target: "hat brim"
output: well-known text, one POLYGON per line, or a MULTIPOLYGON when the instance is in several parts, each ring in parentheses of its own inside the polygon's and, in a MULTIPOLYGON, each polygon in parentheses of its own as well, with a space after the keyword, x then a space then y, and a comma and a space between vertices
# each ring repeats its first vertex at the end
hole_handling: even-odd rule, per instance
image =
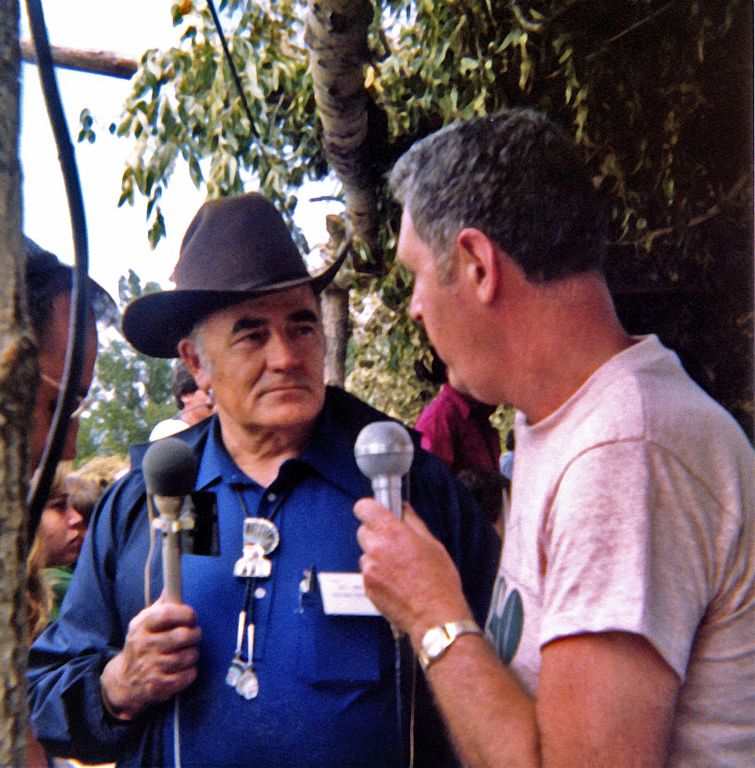
POLYGON ((303 285, 310 285, 315 293, 319 294, 334 278, 345 258, 348 248, 343 248, 334 262, 318 275, 301 277, 256 289, 232 291, 194 290, 173 290, 156 292, 142 296, 130 303, 122 314, 122 332, 131 345, 141 353, 158 358, 174 358, 179 356, 177 347, 180 340, 186 337, 200 320, 216 311, 248 299, 303 285))

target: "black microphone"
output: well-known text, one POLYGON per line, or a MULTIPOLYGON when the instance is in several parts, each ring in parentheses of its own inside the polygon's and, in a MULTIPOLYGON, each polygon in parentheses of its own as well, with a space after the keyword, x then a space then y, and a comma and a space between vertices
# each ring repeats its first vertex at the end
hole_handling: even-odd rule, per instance
POLYGON ((372 422, 362 429, 357 438, 354 450, 356 462, 363 474, 371 479, 374 498, 401 520, 403 516, 402 505, 401 482, 403 477, 409 470, 413 459, 414 447, 408 432, 401 424, 391 421, 372 422))
POLYGON ((180 557, 180 533, 182 526, 179 517, 185 496, 193 491, 197 470, 197 461, 190 447, 182 440, 168 437, 151 444, 144 457, 142 465, 148 493, 153 496, 154 503, 161 516, 152 524, 162 532, 162 558, 163 578, 166 595, 174 602, 182 602, 182 587, 180 557))

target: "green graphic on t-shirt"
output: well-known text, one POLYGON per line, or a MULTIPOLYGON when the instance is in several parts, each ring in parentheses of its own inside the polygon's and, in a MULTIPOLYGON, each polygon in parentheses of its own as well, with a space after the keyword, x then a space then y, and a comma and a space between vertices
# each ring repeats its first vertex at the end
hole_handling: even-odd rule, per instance
POLYGON ((523 605, 520 594, 515 587, 507 596, 504 576, 499 576, 496 582, 491 612, 487 624, 487 633, 503 663, 510 663, 517 651, 522 634, 524 618, 523 605))

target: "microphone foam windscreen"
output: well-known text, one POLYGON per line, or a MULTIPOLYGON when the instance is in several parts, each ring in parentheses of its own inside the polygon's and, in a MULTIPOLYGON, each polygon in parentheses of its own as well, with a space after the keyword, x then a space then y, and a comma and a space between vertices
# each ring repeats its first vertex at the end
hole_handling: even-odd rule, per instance
POLYGON ((169 437, 154 442, 147 451, 143 460, 142 467, 145 477, 147 489, 150 494, 169 497, 185 496, 193 491, 197 468, 197 461, 190 447, 184 442, 176 438, 169 437))

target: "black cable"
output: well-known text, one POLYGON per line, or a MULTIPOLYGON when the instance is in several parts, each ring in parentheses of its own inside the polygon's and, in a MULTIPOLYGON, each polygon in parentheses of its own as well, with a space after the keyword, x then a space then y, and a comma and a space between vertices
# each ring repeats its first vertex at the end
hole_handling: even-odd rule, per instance
POLYGON ((87 315, 90 305, 87 282, 88 262, 88 249, 86 223, 78 171, 57 85, 44 17, 40 0, 25 0, 46 105, 57 147, 66 189, 74 241, 75 260, 72 285, 70 323, 64 370, 58 400, 36 480, 27 497, 29 542, 33 538, 44 508, 64 446, 70 417, 77 405, 77 397, 84 357, 87 334, 87 315))
POLYGON ((207 0, 207 4, 211 13, 217 31, 221 42, 225 57, 228 63, 245 112, 250 123, 250 130, 255 136, 253 117, 245 96, 240 79, 232 59, 231 54, 214 5, 213 0, 207 0))

